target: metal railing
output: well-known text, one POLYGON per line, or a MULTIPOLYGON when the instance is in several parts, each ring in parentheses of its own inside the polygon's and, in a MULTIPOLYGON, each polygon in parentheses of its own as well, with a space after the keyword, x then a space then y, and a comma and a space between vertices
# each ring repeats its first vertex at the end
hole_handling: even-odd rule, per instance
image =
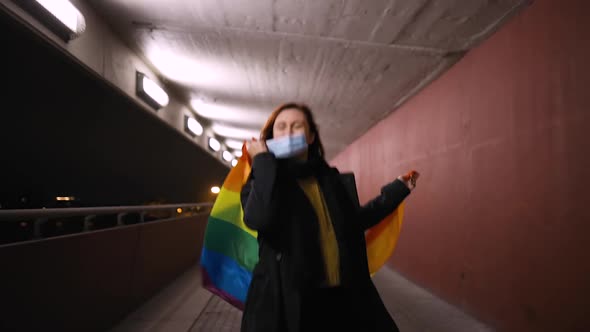
POLYGON ((111 227, 125 226, 131 224, 141 223, 163 219, 177 218, 196 214, 209 213, 213 203, 185 203, 183 204, 149 205, 133 206, 97 207, 48 208, 40 209, 24 209, 0 210, 0 226, 6 222, 19 222, 18 227, 25 229, 32 226, 32 232, 30 240, 44 238, 41 228, 43 224, 52 221, 60 222, 60 219, 76 217, 83 218, 83 228, 78 232, 72 232, 75 233, 93 231, 93 221, 100 216, 110 215, 116 219, 116 223, 111 227), (125 222, 125 217, 131 214, 135 214, 137 220, 129 223, 125 222))

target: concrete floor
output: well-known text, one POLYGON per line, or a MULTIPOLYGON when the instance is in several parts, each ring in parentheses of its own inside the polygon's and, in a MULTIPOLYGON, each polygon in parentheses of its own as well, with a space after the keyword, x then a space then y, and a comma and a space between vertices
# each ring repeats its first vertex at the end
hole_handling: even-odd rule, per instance
MULTIPOLYGON (((145 331, 154 332, 184 332, 213 331, 228 332, 239 331, 241 312, 201 287, 201 279, 198 266, 194 266, 149 301, 128 316, 110 332, 141 332, 145 331)), ((402 332, 424 332, 428 331, 437 332, 487 332, 492 330, 448 304, 413 284, 394 271, 384 268, 374 276, 374 281, 381 294, 386 305, 402 332)))

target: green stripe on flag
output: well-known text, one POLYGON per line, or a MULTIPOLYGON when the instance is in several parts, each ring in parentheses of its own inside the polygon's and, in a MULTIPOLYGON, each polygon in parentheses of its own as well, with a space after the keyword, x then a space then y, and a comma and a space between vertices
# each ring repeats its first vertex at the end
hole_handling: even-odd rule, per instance
POLYGON ((235 260, 240 265, 247 270, 251 272, 258 260, 258 244, 257 239, 245 231, 239 228, 233 224, 217 218, 210 216, 206 230, 204 247, 215 252, 223 254, 235 260))

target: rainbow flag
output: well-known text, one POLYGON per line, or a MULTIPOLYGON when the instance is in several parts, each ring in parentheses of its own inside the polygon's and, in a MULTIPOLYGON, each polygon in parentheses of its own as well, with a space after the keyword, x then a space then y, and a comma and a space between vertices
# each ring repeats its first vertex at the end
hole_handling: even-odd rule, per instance
MULTIPOLYGON (((242 155, 239 159, 237 165, 231 169, 222 186, 208 219, 200 261, 204 287, 242 311, 252 276, 252 271, 258 260, 258 251, 257 232, 250 229, 243 223, 243 213, 240 197, 241 188, 245 184, 251 169, 251 160, 244 145, 242 149, 242 155)), ((372 275, 384 265, 393 252, 401 229, 403 214, 403 202, 396 210, 377 225, 367 231, 366 236, 369 270, 372 275)))

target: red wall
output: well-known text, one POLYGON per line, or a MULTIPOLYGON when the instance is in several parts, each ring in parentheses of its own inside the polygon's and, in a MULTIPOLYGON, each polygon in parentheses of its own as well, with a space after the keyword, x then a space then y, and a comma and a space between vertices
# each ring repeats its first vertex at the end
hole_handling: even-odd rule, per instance
POLYGON ((352 170, 356 173, 361 199, 365 201, 377 194, 381 185, 410 169, 418 169, 422 174, 417 188, 407 200, 405 221, 398 246, 389 265, 413 281, 500 331, 590 331, 590 142, 590 3, 585 0, 558 1, 538 0, 433 83, 357 140, 331 162, 342 171, 352 170))

